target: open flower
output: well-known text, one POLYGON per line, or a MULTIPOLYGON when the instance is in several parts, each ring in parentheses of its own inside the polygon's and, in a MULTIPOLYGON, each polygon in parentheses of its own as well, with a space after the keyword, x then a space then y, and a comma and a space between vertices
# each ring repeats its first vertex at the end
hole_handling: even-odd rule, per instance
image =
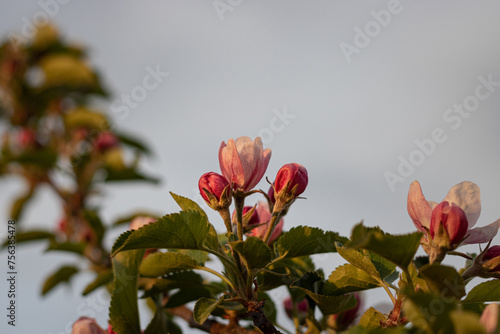
MULTIPOLYGON (((255 236, 263 240, 268 228, 269 222, 272 216, 267 203, 260 201, 255 210, 258 216, 258 221, 254 219, 248 222, 248 226, 250 229, 252 225, 264 224, 254 228, 246 234, 249 236, 255 236)), ((269 239, 268 243, 271 244, 281 235, 284 223, 282 218, 279 223, 275 226, 274 230, 269 239)))
POLYGON ((455 225, 452 229, 456 232, 455 237, 456 244, 454 248, 460 245, 484 243, 488 242, 496 235, 500 225, 500 219, 486 226, 482 227, 473 228, 478 220, 481 210, 480 191, 478 186, 472 182, 466 181, 460 183, 451 188, 441 204, 426 200, 422 192, 421 186, 418 181, 414 181, 411 185, 409 190, 407 202, 408 212, 416 228, 424 233, 426 238, 430 240, 436 230, 431 222, 433 215, 439 215, 434 211, 452 208, 454 217, 453 220, 455 225), (462 214, 456 208, 461 209, 465 215, 467 223, 467 229, 464 234, 465 238, 460 238, 464 225, 464 219, 454 219, 462 214), (442 204, 446 202, 449 204, 442 204))
POLYGON ((257 137, 254 142, 248 137, 240 137, 235 140, 231 139, 226 143, 222 141, 219 151, 219 161, 222 174, 231 185, 233 190, 238 191, 247 192, 253 189, 259 182, 263 176, 267 168, 271 155, 271 149, 264 150, 261 138, 257 137))
POLYGON ((95 319, 87 317, 81 317, 73 324, 72 329, 72 334, 107 334, 105 330, 100 327, 99 326, 96 322, 95 319))

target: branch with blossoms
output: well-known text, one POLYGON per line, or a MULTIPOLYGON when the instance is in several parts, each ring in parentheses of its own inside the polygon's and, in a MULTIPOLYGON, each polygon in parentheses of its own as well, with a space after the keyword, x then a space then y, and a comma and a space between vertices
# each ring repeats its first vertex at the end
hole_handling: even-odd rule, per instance
MULTIPOLYGON (((242 137, 222 143, 218 152, 220 173, 209 172, 202 175, 198 183, 200 194, 211 209, 219 214, 213 222, 197 203, 188 198, 171 193, 180 210, 158 218, 151 214, 131 215, 116 223, 130 223, 129 230, 119 236, 110 250, 102 239, 111 226, 101 221, 98 208, 90 205, 90 200, 107 181, 151 180, 138 170, 137 159, 148 152, 141 143, 111 127, 105 114, 88 108, 89 98, 105 95, 96 73, 85 61, 84 50, 66 43, 52 26, 41 27, 29 45, 4 44, 0 49, 1 118, 10 126, 2 139, 0 170, 3 176, 18 175, 27 182, 26 192, 15 200, 10 215, 20 221, 28 203, 41 186, 49 187, 62 202, 61 219, 55 231, 25 231, 15 236, 18 242, 48 240, 48 250, 73 252, 97 277, 85 288, 84 295, 104 286, 112 293, 107 330, 102 329, 93 318, 82 317, 73 324, 72 333, 123 334, 182 333, 179 320, 194 330, 212 333, 290 333, 277 319, 277 313, 282 310, 290 319, 297 333, 499 333, 500 269, 500 245, 491 245, 500 225, 500 219, 484 227, 475 227, 481 208, 479 187, 466 180, 453 187, 441 203, 427 201, 418 182, 411 183, 408 195, 407 209, 417 231, 400 235, 387 234, 379 227, 369 227, 361 223, 354 225, 350 237, 308 226, 296 226, 286 230, 285 220, 299 208, 309 182, 307 168, 294 162, 280 167, 267 192, 256 188, 266 175, 272 151, 264 148, 260 138, 242 137), (391 310, 365 309, 366 297, 362 292, 380 288, 387 296, 391 310), (345 262, 327 275, 313 262, 315 254, 337 253, 345 262), (139 300, 143 300, 153 314, 146 325, 141 324, 139 300), (279 307, 271 297, 273 289, 281 288, 289 293, 279 307), (466 259, 462 269, 444 263, 452 255, 466 259), (477 254, 463 252, 462 245, 481 245, 477 254), (126 161, 124 150, 135 151, 136 161, 126 161), (469 284, 473 278, 486 280, 475 286, 469 284), (64 183, 53 176, 64 175, 64 183)), ((81 265, 65 265, 45 281, 44 293, 69 280, 81 269, 81 265)))

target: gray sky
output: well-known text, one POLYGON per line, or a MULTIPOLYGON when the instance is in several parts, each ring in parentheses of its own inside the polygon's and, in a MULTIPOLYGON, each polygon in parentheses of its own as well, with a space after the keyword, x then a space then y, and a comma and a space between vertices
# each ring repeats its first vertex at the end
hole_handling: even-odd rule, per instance
MULTIPOLYGON (((107 187, 101 203, 105 218, 112 219, 140 207, 167 213, 178 210, 168 191, 191 197, 197 195, 197 179, 207 171, 219 172, 217 151, 221 141, 244 135, 261 137, 273 153, 266 175, 272 180, 283 163, 298 162, 307 167, 310 178, 305 200, 296 203, 285 220, 285 229, 304 224, 334 230, 349 236, 351 226, 363 219, 368 226, 379 225, 388 232, 401 233, 414 231, 414 227, 406 212, 406 196, 411 181, 418 179, 427 198, 440 201, 452 186, 464 180, 474 181, 481 187, 483 210, 477 226, 486 225, 500 217, 499 173, 500 153, 497 148, 500 138, 500 26, 498 1, 359 1, 247 1, 243 0, 197 1, 66 1, 3 1, 0 5, 0 34, 19 33, 34 18, 50 15, 69 40, 77 40, 90 47, 90 60, 101 72, 114 97, 110 103, 96 102, 111 113, 117 127, 144 137, 157 155, 144 163, 144 169, 161 177, 163 181, 160 187, 129 185, 107 187), (159 71, 158 84, 144 96, 137 95, 148 71, 159 71), (136 96, 127 107, 122 94, 136 96), (214 3, 226 4, 225 11, 216 9, 214 3)), ((74 256, 62 254, 41 254, 43 245, 19 248, 18 325, 14 331, 1 321, 1 332, 14 333, 34 332, 52 334, 69 333, 65 327, 82 315, 95 316, 103 327, 107 323, 107 301, 98 295, 85 299, 79 298, 79 291, 92 277, 91 273, 78 277, 71 288, 59 288, 43 300, 39 296, 43 278, 62 263, 74 263, 74 256)), ((22 223, 26 226, 52 226, 59 217, 59 206, 48 189, 39 194, 22 223)), ((23 186, 15 180, 1 179, 0 211, 7 220, 7 205, 23 186)), ((336 254, 315 259, 327 273, 342 262, 336 254)), ((370 305, 388 298, 381 293, 373 293, 370 305)), ((214 214, 212 221, 223 231, 223 225, 214 214)), ((2 291, 0 303, 5 306, 7 299, 2 291)), ((0 290, 7 291, 3 279, 0 290)), ((110 244, 120 231, 108 239, 110 244)))

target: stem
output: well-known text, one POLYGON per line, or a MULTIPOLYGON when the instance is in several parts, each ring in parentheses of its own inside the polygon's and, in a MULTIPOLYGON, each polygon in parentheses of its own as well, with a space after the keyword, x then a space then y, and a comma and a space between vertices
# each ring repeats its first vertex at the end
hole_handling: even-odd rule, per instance
POLYGON ((410 287, 411 291, 415 291, 414 285, 410 274, 408 268, 403 268, 403 272, 405 276, 410 287))
POLYGON ((396 305, 396 300, 395 298, 389 289, 386 283, 382 280, 378 281, 380 282, 382 286, 389 296, 394 306, 396 305))
POLYGON ((231 216, 230 215, 229 207, 228 207, 218 211, 223 220, 227 230, 227 235, 229 239, 230 234, 232 234, 233 233, 232 228, 231 216))
POLYGON ((263 241, 267 244, 269 240, 280 217, 281 211, 273 211, 271 219, 268 225, 268 228, 264 237, 263 241))
POLYGON ((236 218, 237 222, 237 235, 239 240, 243 240, 243 218, 244 200, 244 196, 241 196, 235 195, 234 199, 235 201, 236 218))
POLYGON ((263 300, 259 302, 249 302, 246 307, 249 315, 252 319, 255 326, 261 330, 265 334, 284 334, 277 330, 274 325, 270 322, 262 311, 265 304, 265 300, 263 300))

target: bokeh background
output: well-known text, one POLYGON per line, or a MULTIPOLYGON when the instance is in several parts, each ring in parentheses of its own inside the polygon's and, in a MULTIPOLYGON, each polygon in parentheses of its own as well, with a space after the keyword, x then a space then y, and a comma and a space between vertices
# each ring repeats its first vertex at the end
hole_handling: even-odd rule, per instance
MULTIPOLYGON (((255 137, 260 135, 273 152, 267 175, 271 180, 283 164, 296 161, 307 167, 310 180, 305 200, 297 201, 284 221, 286 228, 305 224, 338 231, 348 236, 353 225, 361 220, 394 233, 410 232, 415 229, 406 211, 406 195, 411 181, 419 180, 428 199, 441 200, 452 186, 464 180, 474 181, 481 189, 483 208, 478 227, 500 218, 500 112, 500 3, 496 1, 355 1, 227 0, 193 1, 97 1, 42 0, 38 1, 4 1, 0 3, 0 35, 19 34, 42 12, 51 17, 69 40, 76 40, 90 47, 90 60, 100 71, 113 97, 110 102, 96 101, 96 106, 107 109, 117 127, 143 137, 156 154, 142 167, 163 180, 160 186, 127 184, 107 187, 99 202, 108 221, 136 209, 147 209, 167 213, 178 210, 168 191, 198 199, 197 180, 206 171, 219 171, 217 152, 221 141, 244 135, 255 137), (146 97, 125 108, 123 97, 141 84, 149 69, 164 72, 156 88, 148 91, 146 97), (429 144, 433 131, 441 131, 440 142, 429 144), (454 111, 464 104, 470 109, 461 115, 454 111), (478 86, 481 94, 490 94, 481 100, 474 97, 478 86), (427 143, 427 153, 423 152, 418 143, 427 143)), ((43 254, 43 243, 18 247, 18 316, 16 328, 7 326, 4 313, 7 301, 6 279, 0 279, 0 333, 70 333, 71 324, 81 315, 96 317, 103 328, 107 323, 108 300, 104 293, 80 297, 81 288, 94 276, 81 274, 69 287, 59 287, 45 298, 40 297, 42 279, 64 262, 73 263, 74 256, 62 254, 43 254)), ((60 217, 59 204, 47 188, 38 194, 21 223, 26 227, 53 227, 60 217)), ((8 205, 23 186, 17 179, 0 179, 0 212, 2 220, 7 221, 8 205)), ((314 261, 328 273, 343 262, 337 254, 317 256, 314 261)), ((382 291, 365 294, 369 299, 364 307, 389 301, 382 291)), ((1 272, 6 272, 6 251, 0 253, 1 272)), ((283 298, 285 291, 278 290, 273 293, 278 300, 283 298)), ((6 237, 6 224, 1 224, 0 237, 6 237)), ((293 326, 281 314, 279 318, 288 328, 293 326)), ((447 263, 461 265, 463 260, 447 259, 447 263)), ((109 237, 109 245, 122 230, 109 237)), ((144 326, 150 315, 143 313, 144 326)), ((268 189, 264 180, 259 186, 268 189)))

